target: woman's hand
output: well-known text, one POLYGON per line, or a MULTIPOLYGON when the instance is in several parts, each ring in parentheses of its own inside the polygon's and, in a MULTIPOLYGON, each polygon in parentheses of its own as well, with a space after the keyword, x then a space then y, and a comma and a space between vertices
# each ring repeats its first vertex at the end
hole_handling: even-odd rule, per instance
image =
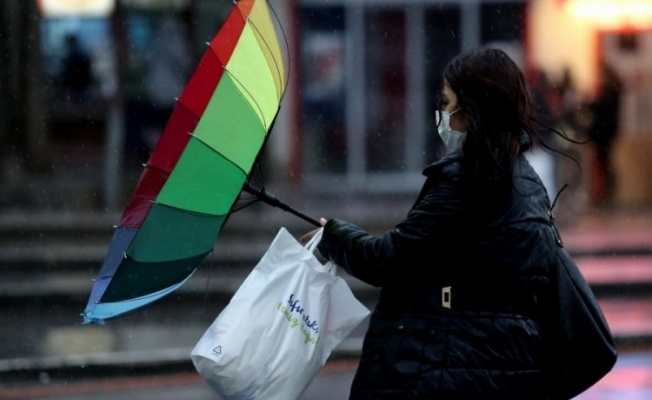
MULTIPOLYGON (((310 231, 302 236, 299 241, 303 244, 307 243, 321 228, 318 228, 311 231, 310 231)), ((320 218, 319 223, 320 223, 322 227, 326 225, 327 220, 324 218, 320 218)))

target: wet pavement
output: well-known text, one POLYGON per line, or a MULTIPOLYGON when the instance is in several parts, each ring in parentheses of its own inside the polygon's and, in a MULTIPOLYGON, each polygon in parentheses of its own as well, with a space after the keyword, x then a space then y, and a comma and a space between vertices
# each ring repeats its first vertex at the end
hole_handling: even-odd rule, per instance
POLYGON ((648 400, 652 399, 652 352, 648 351, 641 351, 637 352, 628 352, 620 354, 619 358, 613 370, 594 386, 576 398, 583 400, 648 400))
MULTIPOLYGON (((72 313, 70 307, 58 307, 43 315, 39 306, 48 302, 41 297, 32 306, 37 314, 52 319, 48 324, 47 343, 59 352, 47 357, 0 359, 0 399, 116 399, 218 399, 188 363, 190 348, 215 316, 202 300, 189 304, 187 319, 179 320, 174 324, 153 318, 168 313, 166 300, 136 315, 112 322, 103 327, 79 326, 78 315, 83 305, 76 304, 72 313), (108 348, 122 346, 123 352, 76 355, 83 348, 96 351, 102 342, 108 348), (12 379, 16 370, 23 370, 28 379, 12 379), (74 315, 75 323, 69 326, 61 322, 74 315), (157 367, 155 372, 142 372, 153 365, 157 367), (156 327, 146 323, 156 321, 156 327)), ((621 355, 613 371, 591 389, 577 398, 583 400, 624 399, 652 399, 652 210, 621 211, 586 213, 561 226, 562 237, 599 299, 606 317, 619 344, 621 355)), ((349 340, 350 347, 338 351, 337 357, 354 357, 347 361, 337 360, 329 362, 303 396, 301 400, 346 400, 356 364, 355 357, 365 328, 361 326, 349 340)), ((63 273, 59 271, 37 287, 40 296, 49 289, 57 302, 74 295, 84 301, 88 290, 87 277, 83 277, 83 286, 71 286, 74 281, 63 273)), ((20 304, 27 298, 25 293, 33 291, 29 285, 24 287, 14 282, 5 282, 0 288, 5 306, 10 300, 20 304)), ((6 337, 11 331, 0 331, 4 343, 38 343, 37 329, 26 326, 6 337)), ((232 275, 229 291, 237 288, 240 277, 232 275)), ((197 280, 201 287, 196 292, 205 297, 205 281, 197 280)), ((4 322, 16 324, 25 321, 8 319, 4 322)), ((178 308, 178 299, 168 302, 178 308)), ((305 227, 300 226, 292 232, 298 232, 305 227)), ((181 298, 189 295, 181 290, 181 298)), ((102 238, 102 253, 106 244, 102 238)), ((353 287, 357 294, 362 288, 353 287)), ((227 280, 221 277, 222 285, 227 280)))
MULTIPOLYGON (((44 376, 44 382, 20 387, 4 388, 0 384, 0 399, 45 400, 106 400, 118 398, 122 400, 148 400, 152 399, 163 400, 207 400, 219 398, 202 379, 198 374, 190 372, 171 374, 159 374, 151 376, 110 378, 69 382, 48 382, 44 376)), ((578 400, 652 400, 652 351, 637 351, 622 353, 613 370, 594 386, 575 398, 578 400)), ((356 360, 329 361, 299 400, 346 400, 357 364, 356 360)))

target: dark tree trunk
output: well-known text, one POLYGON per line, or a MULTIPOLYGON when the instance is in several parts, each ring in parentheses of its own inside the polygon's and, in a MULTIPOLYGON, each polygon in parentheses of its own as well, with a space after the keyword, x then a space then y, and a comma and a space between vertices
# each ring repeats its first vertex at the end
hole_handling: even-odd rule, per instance
POLYGON ((46 82, 42 68, 39 19, 40 19, 36 1, 5 0, 0 3, 0 89, 3 93, 0 97, 0 165, 2 169, 0 176, 6 191, 5 196, 21 192, 22 181, 30 175, 44 173, 51 169, 48 148, 48 134, 45 107, 45 98, 46 82))

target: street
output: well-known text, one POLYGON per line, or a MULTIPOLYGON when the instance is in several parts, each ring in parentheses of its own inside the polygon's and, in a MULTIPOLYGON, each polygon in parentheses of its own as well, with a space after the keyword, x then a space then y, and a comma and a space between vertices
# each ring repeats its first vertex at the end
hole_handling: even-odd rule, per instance
MULTIPOLYGON (((118 398, 122 400, 144 400, 148 399, 165 400, 197 400, 220 399, 210 388, 197 373, 185 372, 168 375, 164 374, 140 377, 119 377, 67 382, 44 382, 38 385, 4 388, 0 384, 0 399, 43 400, 112 400, 118 398)), ((592 388, 576 398, 578 400, 648 400, 652 398, 652 351, 622 352, 614 369, 592 388)), ((300 400, 341 400, 347 398, 350 384, 357 364, 356 360, 338 360, 328 362, 321 372, 311 384, 300 400)))

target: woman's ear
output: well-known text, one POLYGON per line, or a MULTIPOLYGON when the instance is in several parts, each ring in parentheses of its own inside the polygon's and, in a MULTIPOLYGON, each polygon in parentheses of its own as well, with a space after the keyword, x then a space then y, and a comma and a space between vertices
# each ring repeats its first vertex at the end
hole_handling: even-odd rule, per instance
POLYGON ((453 130, 464 133, 468 132, 469 125, 468 121, 465 116, 463 110, 459 110, 461 111, 455 113, 455 114, 451 115, 450 122, 450 126, 453 130))

